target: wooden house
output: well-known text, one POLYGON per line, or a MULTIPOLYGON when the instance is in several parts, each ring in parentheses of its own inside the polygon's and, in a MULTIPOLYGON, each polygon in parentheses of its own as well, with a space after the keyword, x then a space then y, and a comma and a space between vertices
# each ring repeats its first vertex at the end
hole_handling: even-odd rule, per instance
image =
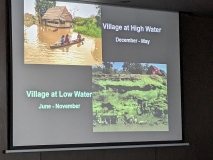
POLYGON ((67 28, 72 27, 72 16, 68 11, 66 7, 67 6, 55 6, 57 7, 50 8, 48 9, 42 18, 42 24, 48 26, 60 28, 67 28))

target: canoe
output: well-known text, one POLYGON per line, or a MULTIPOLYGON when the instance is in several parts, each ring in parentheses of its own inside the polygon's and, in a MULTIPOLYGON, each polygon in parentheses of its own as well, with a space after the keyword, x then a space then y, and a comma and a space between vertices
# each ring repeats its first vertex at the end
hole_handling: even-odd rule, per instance
POLYGON ((58 31, 58 28, 56 28, 52 31, 54 32, 58 31))
POLYGON ((84 41, 86 39, 82 38, 82 40, 78 42, 64 43, 66 44, 58 45, 50 45, 50 49, 60 48, 63 47, 72 45, 80 43, 84 41))

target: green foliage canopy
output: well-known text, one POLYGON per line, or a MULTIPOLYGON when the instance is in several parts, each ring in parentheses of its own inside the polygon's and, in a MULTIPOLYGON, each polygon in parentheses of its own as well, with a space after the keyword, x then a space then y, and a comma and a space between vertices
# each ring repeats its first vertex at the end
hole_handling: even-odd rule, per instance
POLYGON ((41 0, 36 0, 35 3, 35 9, 36 13, 39 15, 40 19, 45 13, 48 9, 56 6, 56 1, 41 0))

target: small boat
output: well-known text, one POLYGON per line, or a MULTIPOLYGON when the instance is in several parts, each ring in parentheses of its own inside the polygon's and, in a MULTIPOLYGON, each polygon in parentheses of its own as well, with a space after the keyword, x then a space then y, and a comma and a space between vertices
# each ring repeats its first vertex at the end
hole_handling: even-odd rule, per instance
POLYGON ((60 48, 63 47, 72 45, 76 44, 81 43, 86 39, 82 38, 82 40, 78 42, 76 41, 74 41, 70 43, 65 43, 61 45, 50 45, 50 49, 60 48))
POLYGON ((58 28, 56 28, 52 31, 54 32, 58 31, 58 28))

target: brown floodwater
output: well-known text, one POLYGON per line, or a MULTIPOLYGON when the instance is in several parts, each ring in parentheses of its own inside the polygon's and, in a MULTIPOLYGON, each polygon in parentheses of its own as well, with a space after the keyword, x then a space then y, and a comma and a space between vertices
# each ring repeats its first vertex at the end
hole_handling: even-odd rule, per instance
POLYGON ((24 60, 25 64, 46 64, 69 65, 83 65, 87 66, 98 65, 102 65, 102 38, 95 38, 83 35, 81 36, 85 39, 84 44, 80 43, 76 44, 55 49, 50 49, 50 45, 52 45, 56 42, 60 40, 61 36, 64 35, 69 34, 69 38, 72 38, 74 41, 77 37, 77 33, 73 32, 71 28, 59 28, 57 32, 53 32, 54 29, 55 28, 41 25, 34 25, 30 26, 24 25, 24 60))

